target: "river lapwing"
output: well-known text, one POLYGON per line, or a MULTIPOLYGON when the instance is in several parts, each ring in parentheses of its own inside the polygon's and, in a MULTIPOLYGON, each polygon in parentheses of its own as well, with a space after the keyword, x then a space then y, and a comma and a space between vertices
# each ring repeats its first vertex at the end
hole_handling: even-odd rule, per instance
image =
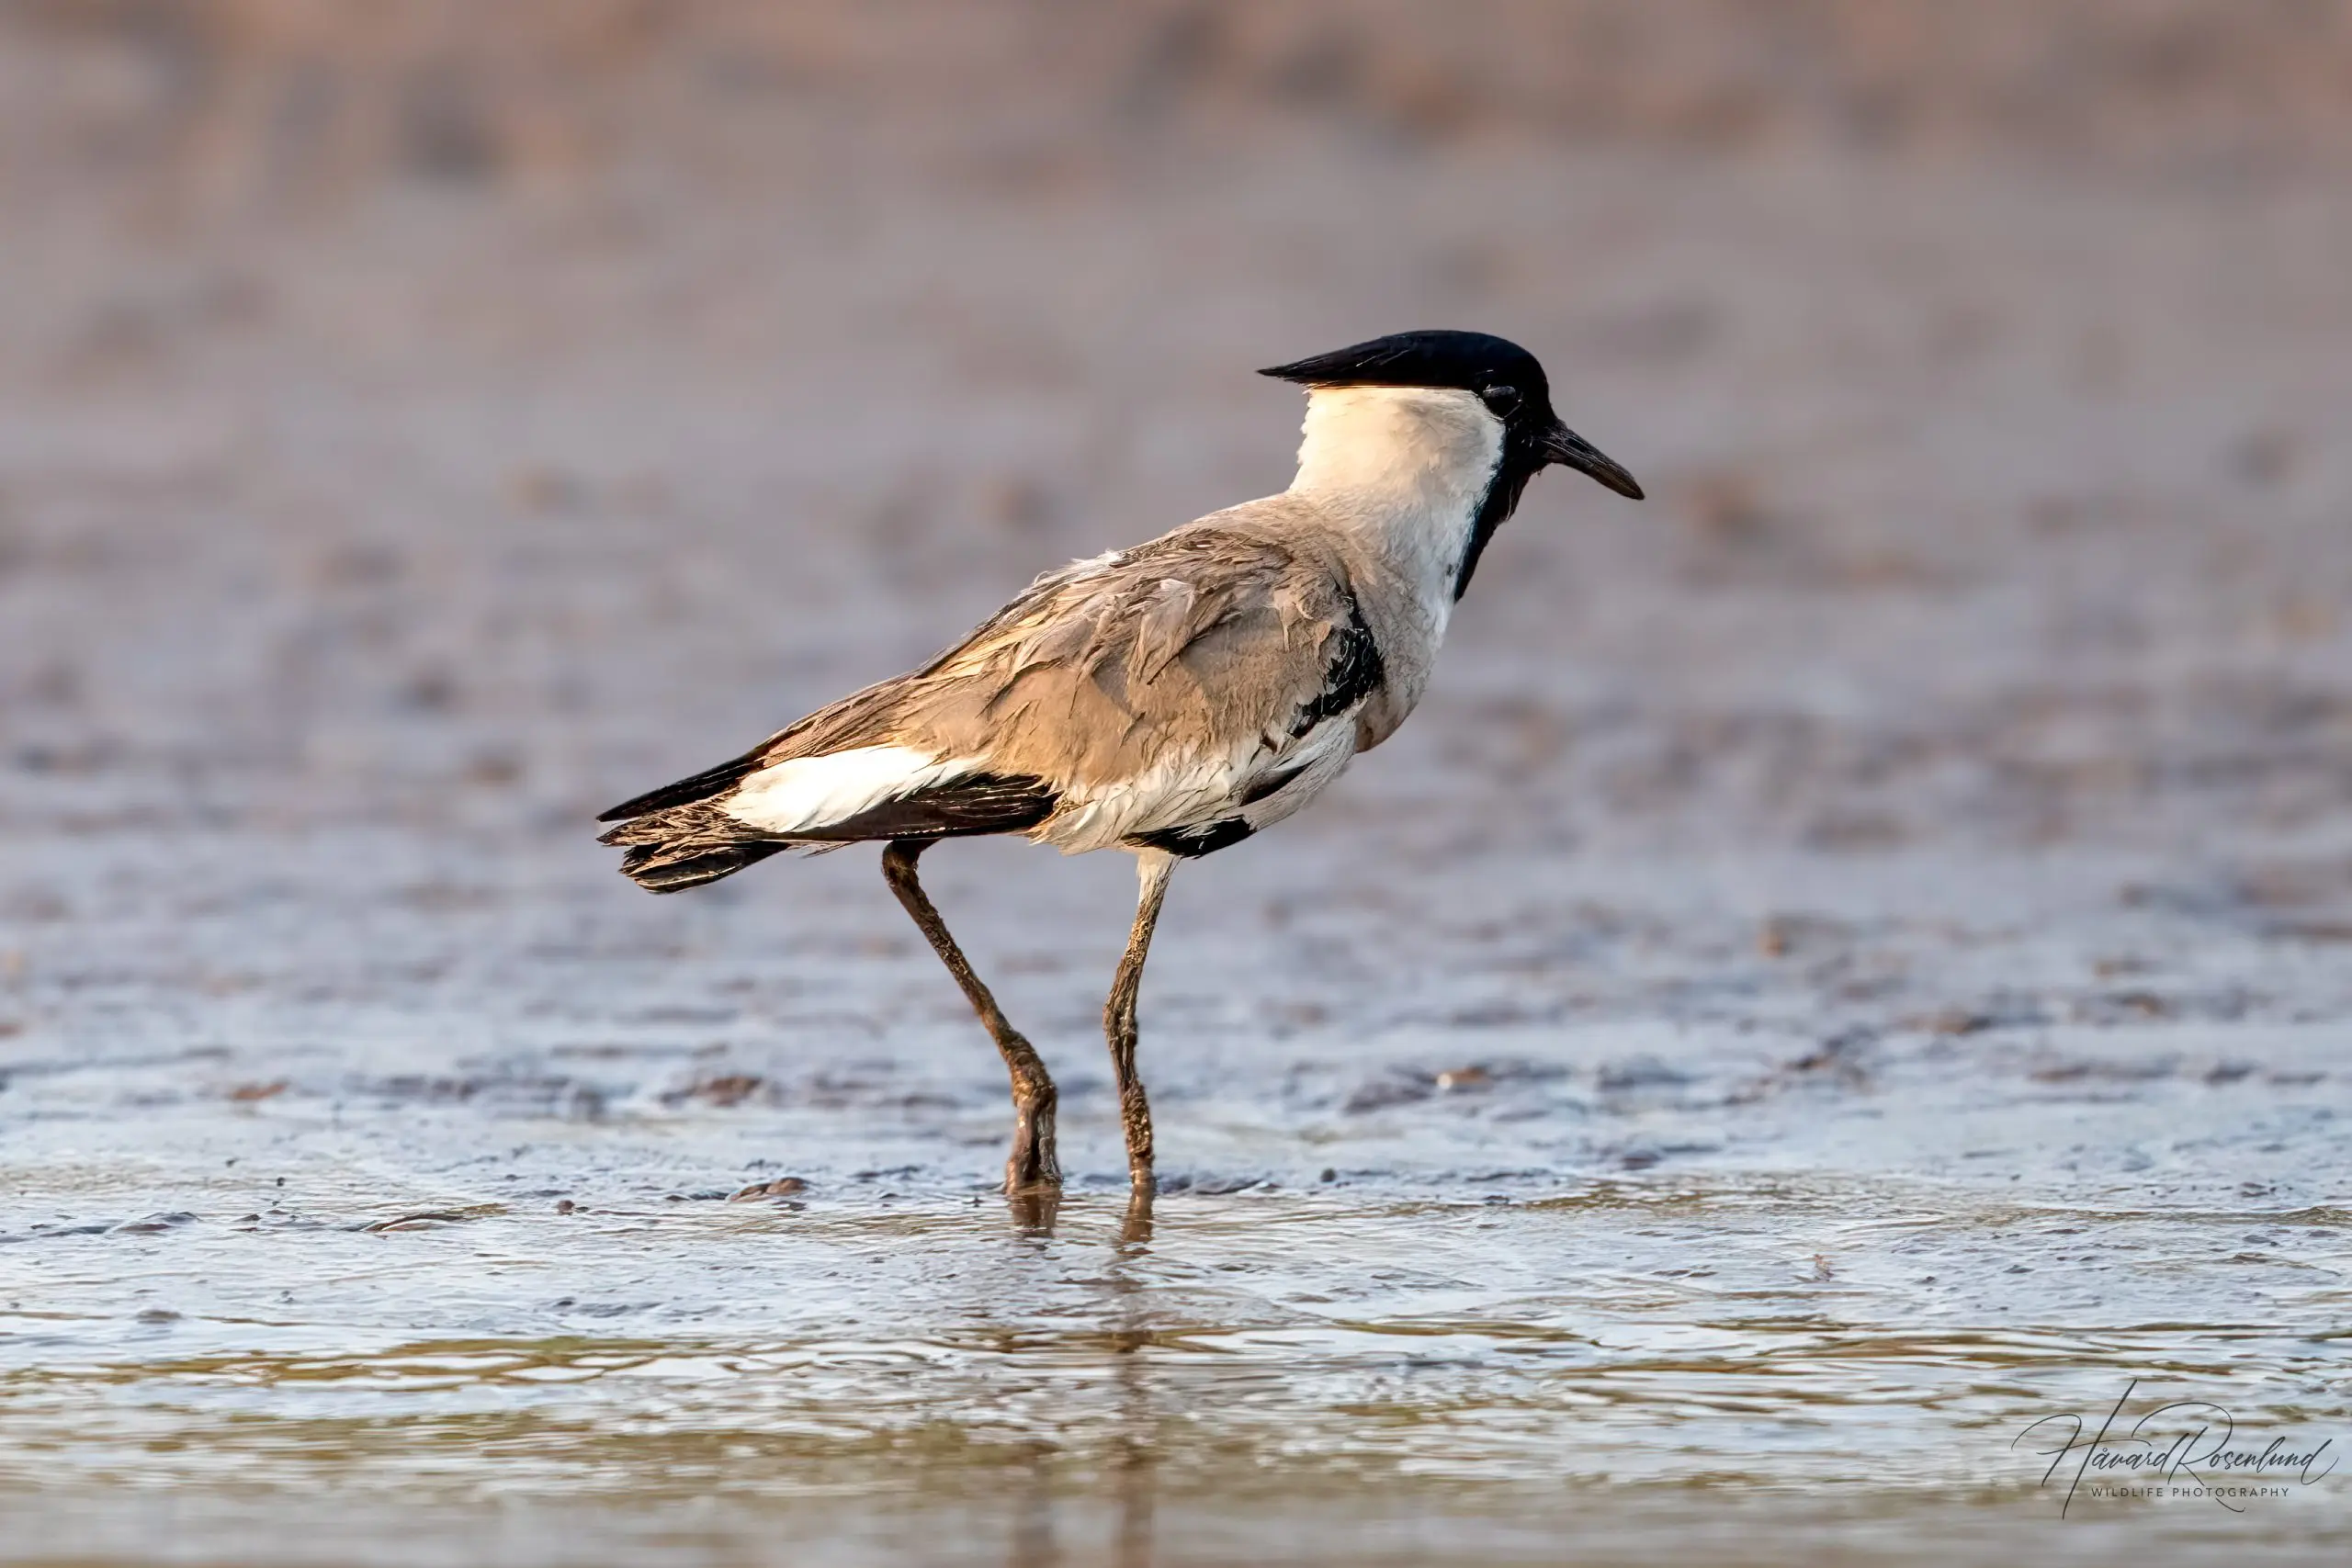
POLYGON ((918 859, 940 839, 1012 833, 1071 853, 1117 848, 1138 858, 1139 906, 1103 1014, 1135 1191, 1152 1191, 1153 1131, 1136 1062, 1137 991, 1148 949, 1174 864, 1236 845, 1307 805, 1361 753, 1391 736, 1423 695, 1451 617, 1493 535, 1541 468, 1566 465, 1632 500, 1644 494, 1633 477, 1557 419, 1537 359, 1506 339, 1464 331, 1397 333, 1261 371, 1308 389, 1296 477, 1283 492, 1198 518, 1154 539, 1046 572, 965 638, 920 669, 859 691, 784 728, 738 758, 604 812, 627 875, 662 894, 714 882, 781 851, 879 840, 887 881, 962 988, 1007 1063, 1017 1119, 1004 1186, 1016 1194, 1057 1187, 1054 1084, 1036 1050, 1006 1019, 918 882, 918 859))

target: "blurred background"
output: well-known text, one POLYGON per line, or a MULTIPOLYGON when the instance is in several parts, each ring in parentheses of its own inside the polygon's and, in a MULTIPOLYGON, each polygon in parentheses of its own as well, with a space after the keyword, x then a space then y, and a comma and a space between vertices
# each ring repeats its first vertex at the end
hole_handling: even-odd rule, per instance
MULTIPOLYGON (((407 1513, 419 1496, 508 1507, 503 1561, 606 1561, 514 1502, 858 1489, 978 1467, 983 1525, 939 1534, 981 1560, 1041 1561, 1100 1525, 1130 1563, 1227 1527, 1227 1555, 1420 1559, 1404 1523, 1439 1487, 1470 1517, 1557 1506, 1592 1552, 1647 1560, 1753 1490, 1806 1508, 1862 1485, 1867 1561, 1962 1549, 1921 1512, 2039 1414, 2102 1403, 2147 1367, 2212 1384, 2279 1429, 2342 1418, 2341 1038, 2352 1001, 2352 4, 2345 0, 0 0, 0 1183, 2 1555, 220 1548, 221 1562, 305 1561, 293 1498, 334 1495, 352 1561, 476 1561, 481 1515, 407 1513), (1488 553, 1421 712, 1306 818, 1179 877, 1146 997, 1145 1052, 1170 1182, 1156 1251, 1116 1253, 1102 1195, 1032 1256, 977 1199, 1001 1154, 998 1065, 860 852, 767 865, 706 895, 654 901, 617 879, 589 818, 941 648, 1037 573, 1287 483, 1300 399, 1252 367, 1429 325, 1502 333, 1544 360, 1562 414, 1649 487, 1641 507, 1554 474, 1488 553), (809 1217, 704 1201, 783 1171, 808 1180, 809 1217), (1238 1495, 1258 1464, 1314 1465, 1340 1492, 1238 1495), (1562 1481, 1704 1485, 1621 1514, 1562 1481)), ((1094 1021, 1127 919, 1127 866, 992 844, 944 850, 926 871, 1064 1083, 1064 1156, 1082 1193, 1121 1171, 1094 1021)), ((2228 1548, 2307 1561, 2336 1512, 2264 1515, 2228 1548)), ((1710 1540, 1715 1562, 1820 1546, 1736 1516, 1710 1540)), ((1479 1549, 1555 1562, 1566 1525, 1479 1549)))
POLYGON ((2324 0, 2023 0, 1958 7, 1905 0, 1560 0, 1560 4, 746 4, 605 0, 335 6, 285 0, 14 0, 0 10, 0 584, 11 635, 0 681, 17 837, 363 821, 537 831, 675 773, 935 648, 1040 569, 1283 484, 1297 407, 1252 367, 1416 323, 1474 325, 1529 343, 1554 369, 1564 408, 1660 498, 1638 510, 1547 484, 1473 602, 1450 692, 1376 773, 1473 793, 1518 768, 1497 805, 1555 830, 1890 842, 1916 837, 2184 836, 2313 823, 2346 784, 2346 412, 2352 8, 2324 0))

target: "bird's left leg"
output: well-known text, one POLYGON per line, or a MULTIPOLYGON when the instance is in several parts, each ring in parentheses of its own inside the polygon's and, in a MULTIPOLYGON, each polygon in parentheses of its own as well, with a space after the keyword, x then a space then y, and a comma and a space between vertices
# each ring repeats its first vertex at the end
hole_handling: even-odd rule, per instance
POLYGON ((998 1047, 1008 1069, 1016 1112, 1015 1135, 1006 1168, 1004 1190, 1009 1196, 1059 1190, 1061 1182, 1056 1146, 1055 1126, 1057 1092, 1041 1058, 1027 1039, 1012 1027, 953 938, 919 881, 916 863, 930 842, 922 840, 899 840, 888 842, 882 858, 887 882, 951 973, 998 1047))
POLYGON ((1122 1119, 1133 1191, 1148 1198, 1153 1190, 1153 1134, 1148 1098, 1136 1068, 1138 991, 1144 964, 1172 870, 1174 857, 1165 851, 1150 850, 1138 852, 1139 890, 1137 913, 1104 1010, 1104 1025, 1120 1099, 1122 1119))

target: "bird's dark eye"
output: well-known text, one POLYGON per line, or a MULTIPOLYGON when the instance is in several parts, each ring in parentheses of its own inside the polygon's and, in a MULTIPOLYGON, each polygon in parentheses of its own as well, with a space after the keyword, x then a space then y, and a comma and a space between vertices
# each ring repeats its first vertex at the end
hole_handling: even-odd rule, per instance
POLYGON ((1504 385, 1494 385, 1483 389, 1480 394, 1482 400, 1490 411, 1499 417, 1507 417, 1519 406, 1521 396, 1517 388, 1504 385))

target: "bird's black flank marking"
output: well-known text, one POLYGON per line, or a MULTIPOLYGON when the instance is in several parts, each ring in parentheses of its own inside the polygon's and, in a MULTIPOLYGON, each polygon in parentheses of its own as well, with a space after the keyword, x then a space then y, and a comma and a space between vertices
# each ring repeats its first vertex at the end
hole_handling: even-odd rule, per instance
POLYGON ((1354 593, 1343 590, 1347 614, 1331 634, 1324 688, 1301 708, 1289 731, 1294 739, 1303 736, 1326 719, 1352 708, 1373 694, 1385 680, 1385 665, 1379 648, 1366 626, 1354 593))
POLYGON ((1245 818, 1238 815, 1199 826, 1168 829, 1135 837, 1126 841, 1133 845, 1159 850, 1185 858, 1198 858, 1242 841, 1257 831, 1245 818))

